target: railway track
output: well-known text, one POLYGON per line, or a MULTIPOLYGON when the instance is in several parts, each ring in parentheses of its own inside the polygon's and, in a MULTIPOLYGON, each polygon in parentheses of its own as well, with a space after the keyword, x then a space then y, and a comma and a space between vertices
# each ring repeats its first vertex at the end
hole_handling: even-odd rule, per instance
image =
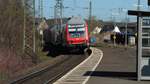
POLYGON ((78 55, 72 54, 74 55, 66 55, 67 57, 61 61, 57 63, 52 66, 49 66, 42 69, 43 70, 36 71, 23 77, 10 82, 10 84, 51 84, 57 80, 69 71, 79 64, 84 60, 87 58, 90 53, 90 50, 85 50, 85 54, 78 55))

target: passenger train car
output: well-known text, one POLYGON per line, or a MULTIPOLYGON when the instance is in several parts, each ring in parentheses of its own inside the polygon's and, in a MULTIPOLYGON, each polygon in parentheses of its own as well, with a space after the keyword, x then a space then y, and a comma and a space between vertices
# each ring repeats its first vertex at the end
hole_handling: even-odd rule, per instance
POLYGON ((71 48, 76 48, 83 49, 87 47, 89 47, 89 39, 88 30, 88 26, 85 20, 80 17, 73 17, 69 19, 65 24, 61 24, 60 26, 60 24, 54 25, 50 27, 44 31, 44 41, 46 45, 62 46, 64 47, 71 48))

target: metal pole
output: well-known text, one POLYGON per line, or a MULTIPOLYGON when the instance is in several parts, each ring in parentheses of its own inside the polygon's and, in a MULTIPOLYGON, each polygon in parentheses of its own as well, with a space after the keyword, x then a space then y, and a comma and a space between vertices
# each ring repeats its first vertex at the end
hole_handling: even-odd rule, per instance
POLYGON ((25 35, 26 23, 26 9, 25 0, 23 0, 24 13, 24 18, 23 31, 23 54, 25 51, 25 43, 26 43, 25 39, 25 35))
POLYGON ((33 52, 36 52, 35 45, 36 47, 35 39, 36 41, 35 32, 35 0, 33 0, 33 52))
POLYGON ((57 9, 55 4, 54 9, 54 19, 55 19, 54 23, 57 24, 57 20, 56 9, 57 9))
POLYGON ((39 13, 38 17, 41 18, 41 0, 38 0, 38 15, 39 13))
POLYGON ((138 0, 138 4, 137 8, 138 12, 140 9, 140 0, 138 0))
MULTIPOLYGON (((140 25, 141 23, 139 22, 141 22, 139 17, 141 16, 139 14, 137 17, 137 39, 136 43, 137 41, 136 52, 136 67, 137 79, 140 80, 140 59, 139 61, 140 57, 141 56, 139 56, 141 51, 140 50, 140 46, 139 45, 140 41, 139 37, 140 39, 139 34, 140 33, 139 30, 141 28, 138 28, 142 25, 140 25)), ((140 9, 140 0, 138 0, 138 4, 137 8, 138 12, 140 9)))
POLYGON ((56 5, 53 7, 55 8, 54 11, 55 21, 56 19, 55 24, 60 24, 61 26, 62 22, 63 10, 63 0, 56 0, 56 5))
POLYGON ((139 15, 138 26, 138 80, 142 79, 141 78, 141 67, 142 53, 142 19, 141 15, 139 15))
POLYGON ((44 14, 43 9, 43 0, 41 0, 41 17, 43 21, 43 12, 44 14))
POLYGON ((89 0, 89 27, 88 28, 90 34, 91 23, 92 11, 92 2, 93 1, 89 0))
POLYGON ((128 19, 127 14, 126 12, 125 22, 126 20, 125 25, 125 34, 126 32, 125 37, 125 47, 127 47, 127 38, 128 40, 127 35, 128 32, 127 31, 128 23, 128 19))
MULTIPOLYGON (((116 23, 116 17, 112 14, 113 27, 115 28, 117 24, 116 23)), ((116 46, 116 33, 115 31, 113 35, 115 36, 113 36, 114 46, 116 46)))

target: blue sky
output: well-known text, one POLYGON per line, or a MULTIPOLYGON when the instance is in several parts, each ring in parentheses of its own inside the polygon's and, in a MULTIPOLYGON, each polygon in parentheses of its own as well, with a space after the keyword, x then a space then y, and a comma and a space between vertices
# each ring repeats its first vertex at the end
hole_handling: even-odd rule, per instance
MULTIPOLYGON (((97 17, 98 19, 107 20, 111 20, 111 17, 114 16, 116 20, 120 21, 124 19, 125 17, 126 12, 124 11, 120 11, 119 13, 119 9, 136 9, 137 0, 91 0, 92 2, 92 15, 97 17)), ((79 16, 79 15, 85 18, 87 18, 89 14, 89 10, 84 8, 89 6, 89 0, 64 0, 63 5, 64 3, 64 7, 69 7, 68 9, 64 9, 64 15, 63 15, 64 17, 75 16, 79 16)), ((55 4, 55 0, 43 0, 44 2, 44 17, 49 18, 53 18, 54 14, 54 8, 53 8, 55 4)), ((141 0, 141 9, 146 10, 148 9, 147 2, 147 0, 141 0)), ((134 19, 133 17, 129 16, 130 19, 134 19)), ((39 0, 35 0, 37 1, 39 0)), ((36 7, 38 7, 37 5, 36 7)))

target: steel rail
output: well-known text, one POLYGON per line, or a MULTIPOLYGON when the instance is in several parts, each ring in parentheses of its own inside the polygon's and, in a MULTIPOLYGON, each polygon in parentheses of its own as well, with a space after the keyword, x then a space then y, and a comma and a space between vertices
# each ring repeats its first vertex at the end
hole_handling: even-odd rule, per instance
MULTIPOLYGON (((59 74, 54 77, 50 79, 44 83, 42 84, 50 84, 55 80, 60 77, 64 74, 71 70, 70 66, 69 68, 65 69, 64 71, 59 73, 59 74)), ((89 56, 92 52, 93 51, 89 48, 87 48, 84 50, 84 54, 85 56, 89 56)))
POLYGON ((40 70, 34 72, 26 75, 26 76, 19 78, 11 82, 10 84, 16 84, 24 82, 28 80, 34 79, 33 78, 38 76, 42 74, 43 73, 45 73, 51 69, 58 66, 64 62, 72 58, 69 57, 69 56, 63 60, 62 61, 55 64, 51 66, 48 66, 40 70))

